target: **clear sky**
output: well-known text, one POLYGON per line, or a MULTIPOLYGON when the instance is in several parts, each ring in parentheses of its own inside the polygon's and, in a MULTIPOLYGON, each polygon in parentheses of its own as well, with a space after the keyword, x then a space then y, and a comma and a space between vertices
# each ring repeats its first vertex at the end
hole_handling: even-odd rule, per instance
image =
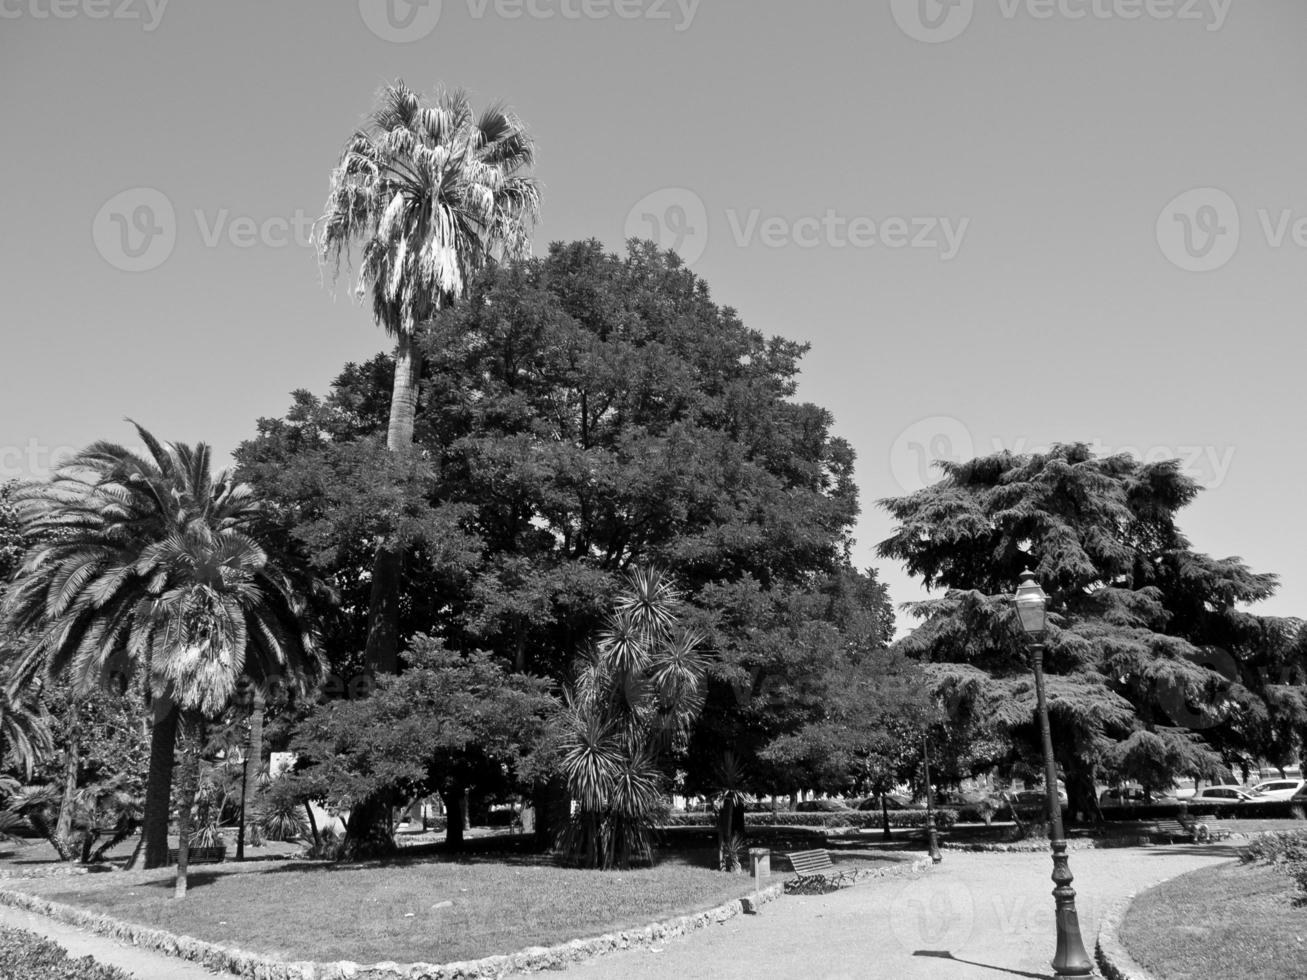
MULTIPOLYGON (((1282 592, 1263 612, 1307 615, 1301 361, 1307 262, 1307 129, 1303 123, 1307 5, 1298 0, 822 0, 799 4, 737 0, 316 0, 0 0, 0 103, 4 333, 0 354, 0 478, 42 470, 54 452, 102 437, 126 439, 128 414, 167 439, 210 442, 224 454, 253 433, 256 417, 283 414, 293 388, 323 391, 345 361, 370 357, 385 344, 365 309, 323 287, 307 236, 341 145, 382 83, 400 76, 420 90, 442 83, 511 102, 537 137, 546 205, 536 244, 594 236, 616 250, 628 234, 655 235, 680 251, 752 328, 812 342, 800 395, 828 407, 856 451, 864 506, 856 558, 867 566, 890 525, 874 501, 920 486, 923 460, 1082 439, 1105 449, 1178 456, 1209 489, 1182 519, 1198 548, 1282 574, 1282 592)), ((898 567, 881 567, 896 602, 923 594, 898 567)))

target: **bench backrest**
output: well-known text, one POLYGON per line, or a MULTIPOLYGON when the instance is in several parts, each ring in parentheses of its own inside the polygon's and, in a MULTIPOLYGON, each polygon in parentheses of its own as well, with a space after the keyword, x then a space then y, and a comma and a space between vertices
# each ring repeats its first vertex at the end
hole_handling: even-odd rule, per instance
POLYGON ((788 853, 787 856, 795 873, 801 875, 819 874, 834 869, 828 853, 825 849, 812 850, 788 853))

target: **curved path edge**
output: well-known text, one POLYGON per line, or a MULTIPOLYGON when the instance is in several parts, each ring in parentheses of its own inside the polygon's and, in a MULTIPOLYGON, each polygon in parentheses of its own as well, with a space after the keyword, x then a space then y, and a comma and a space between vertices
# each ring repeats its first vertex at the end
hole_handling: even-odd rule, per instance
MULTIPOLYGON (((232 974, 248 980, 349 980, 362 976, 370 980, 490 980, 514 974, 560 969, 564 965, 615 951, 650 946, 656 943, 725 922, 783 895, 783 883, 779 882, 760 891, 701 912, 673 917, 641 928, 610 933, 547 947, 530 947, 519 952, 444 964, 384 962, 364 965, 348 961, 324 963, 285 960, 130 923, 0 885, 0 904, 46 916, 50 919, 165 955, 197 963, 210 970, 232 974)), ((905 867, 864 869, 855 874, 855 881, 923 873, 933 865, 928 856, 905 867)))
POLYGON ((1106 980, 1155 980, 1152 976, 1130 956, 1120 938, 1120 929, 1135 895, 1114 904, 1104 915, 1101 921, 1095 949, 1097 962, 1106 980))
POLYGON ((250 980, 347 980, 362 975, 374 980, 391 977, 409 980, 483 980, 550 969, 607 952, 646 946, 725 922, 745 912, 746 900, 754 907, 776 899, 783 893, 781 882, 748 896, 696 913, 673 917, 641 928, 610 933, 547 947, 530 947, 519 952, 442 964, 385 962, 361 965, 348 961, 325 963, 285 960, 140 925, 0 886, 0 904, 42 915, 56 921, 169 956, 197 963, 211 970, 229 973, 250 980))

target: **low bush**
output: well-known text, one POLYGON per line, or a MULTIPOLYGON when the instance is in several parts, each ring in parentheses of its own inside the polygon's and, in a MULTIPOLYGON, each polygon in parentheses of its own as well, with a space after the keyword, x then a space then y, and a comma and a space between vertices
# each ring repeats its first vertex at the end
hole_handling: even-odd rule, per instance
POLYGON ((97 963, 92 957, 70 958, 62 947, 31 932, 0 926, 0 975, 9 980, 131 980, 131 976, 122 970, 97 963))
MULTIPOLYGON (((748 827, 786 826, 791 827, 816 827, 828 829, 854 828, 861 829, 867 828, 874 829, 882 826, 882 814, 872 811, 845 810, 837 812, 807 812, 781 811, 774 814, 770 812, 746 812, 745 821, 748 827)), ((709 827, 714 825, 713 814, 687 813, 672 813, 667 816, 664 826, 683 827, 709 827)), ((924 827, 926 820, 926 810, 891 810, 888 815, 891 827, 907 828, 924 827)), ((951 828, 957 821, 959 812, 951 808, 938 808, 936 812, 936 825, 941 829, 951 828)))
POLYGON ((851 808, 841 800, 833 799, 816 799, 807 801, 802 801, 797 804, 796 812, 807 813, 825 813, 848 812, 851 808))
POLYGON ((1307 904, 1307 831, 1283 831, 1264 834, 1255 838, 1240 851, 1240 860, 1246 864, 1262 864, 1277 868, 1290 876, 1295 882, 1300 893, 1294 904, 1300 905, 1307 904))

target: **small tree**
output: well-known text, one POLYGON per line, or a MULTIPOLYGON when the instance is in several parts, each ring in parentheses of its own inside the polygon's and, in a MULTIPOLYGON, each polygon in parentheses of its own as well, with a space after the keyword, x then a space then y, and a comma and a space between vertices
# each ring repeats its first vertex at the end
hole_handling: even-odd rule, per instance
POLYGON ((668 750, 683 749, 693 722, 703 706, 702 685, 707 661, 699 649, 703 636, 677 623, 683 597, 661 570, 637 567, 629 574, 627 587, 617 596, 613 615, 581 668, 567 698, 561 768, 578 811, 559 837, 559 847, 568 861, 590 868, 625 868, 652 860, 652 832, 666 809, 665 774, 658 764, 668 750))

